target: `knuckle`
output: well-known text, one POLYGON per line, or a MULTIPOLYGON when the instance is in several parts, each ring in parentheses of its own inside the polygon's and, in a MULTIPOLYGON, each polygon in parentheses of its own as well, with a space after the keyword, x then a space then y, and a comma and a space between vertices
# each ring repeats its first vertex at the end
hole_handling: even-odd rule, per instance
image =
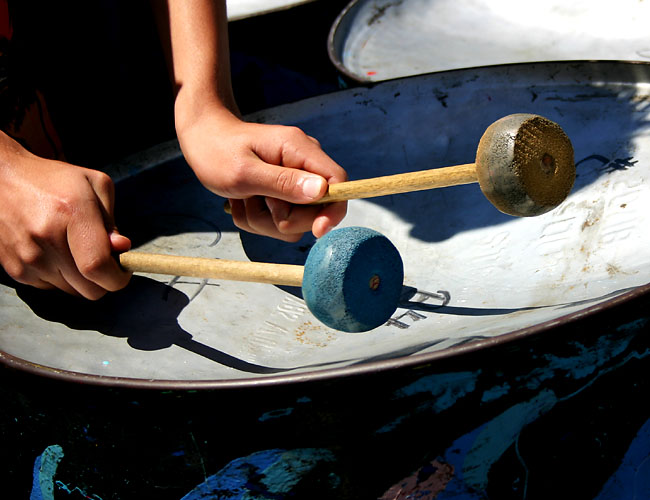
POLYGON ((47 210, 43 211, 32 219, 27 227, 25 227, 25 233, 28 238, 37 243, 43 245, 56 245, 65 235, 69 221, 73 219, 78 212, 75 206, 76 201, 71 197, 60 197, 50 200, 47 210))
POLYGON ((5 271, 12 279, 21 283, 30 284, 33 280, 34 276, 38 276, 39 270, 43 268, 45 254, 42 248, 35 244, 25 245, 20 248, 16 249, 14 257, 2 263, 5 271))
POLYGON ((40 246, 56 246, 56 242, 61 240, 66 231, 66 221, 70 219, 73 209, 66 203, 58 203, 55 207, 51 207, 51 211, 42 214, 33 218, 25 229, 25 237, 30 243, 23 246, 21 251, 26 255, 38 254, 40 246))
POLYGON ((298 239, 303 235, 305 231, 310 228, 305 229, 304 225, 287 220, 288 221, 283 221, 277 224, 277 231, 285 237, 294 237, 298 235, 298 239))
POLYGON ((21 283, 28 284, 28 277, 27 266, 22 262, 18 260, 13 260, 3 264, 6 273, 14 280, 21 283))
POLYGON ((14 248, 13 257, 5 265, 6 272, 14 279, 22 283, 29 283, 45 269, 45 252, 42 247, 32 241, 14 248))
POLYGON ((97 190, 101 193, 107 193, 111 195, 114 193, 114 184, 110 176, 104 172, 98 171, 93 171, 94 178, 93 183, 97 192, 97 190))
POLYGON ((82 276, 91 281, 96 281, 104 275, 107 264, 107 257, 100 255, 93 255, 84 258, 84 259, 77 262, 77 267, 82 276))
POLYGON ((283 127, 284 132, 289 139, 300 139, 306 137, 306 135, 300 128, 296 126, 289 125, 283 127))
POLYGON ((103 288, 110 292, 115 292, 120 290, 124 288, 129 284, 132 274, 127 272, 126 272, 118 276, 117 274, 111 282, 104 285, 103 288))
POLYGON ((52 199, 51 203, 51 207, 52 213, 68 217, 72 215, 75 211, 75 207, 79 204, 79 200, 74 194, 70 193, 65 194, 52 199))
POLYGON ((89 170, 87 175, 92 176, 93 181, 99 184, 104 187, 110 187, 114 186, 112 180, 109 175, 104 172, 97 170, 89 170))
POLYGON ((107 291, 107 290, 106 290, 98 288, 95 289, 86 291, 83 295, 86 299, 93 301, 96 301, 100 299, 106 295, 107 291))
POLYGON ((230 166, 229 175, 227 181, 230 187, 236 187, 242 184, 248 180, 247 170, 246 166, 243 162, 237 161, 230 166))
MULTIPOLYGON (((30 240, 37 242, 51 242, 55 237, 55 230, 49 220, 45 219, 33 221, 32 225, 27 229, 27 233, 30 240)), ((23 250, 21 253, 28 257, 36 252, 34 251, 23 250)))
POLYGON ((42 248, 35 244, 25 247, 19 251, 19 257, 21 262, 25 269, 30 268, 35 268, 39 266, 43 261, 44 257, 44 252, 42 248))
POLYGON ((285 126, 283 132, 283 149, 285 152, 294 151, 304 146, 308 142, 312 143, 309 138, 300 128, 293 126, 285 126))
POLYGON ((246 184, 250 182, 248 174, 248 170, 245 163, 240 161, 233 161, 229 166, 227 174, 222 180, 220 188, 224 190, 224 193, 235 196, 240 195, 246 184))
POLYGON ((293 243, 297 242, 301 239, 304 233, 288 233, 280 232, 280 234, 276 236, 276 238, 286 242, 293 243))
POLYGON ((313 142, 314 144, 320 148, 321 146, 321 144, 319 140, 312 136, 308 136, 309 140, 313 142))
POLYGON ((291 194, 293 190, 297 183, 296 170, 292 169, 282 169, 278 175, 275 181, 277 191, 284 194, 291 194))
POLYGON ((253 232, 252 231, 248 224, 240 219, 238 218, 233 217, 233 222, 235 226, 239 229, 249 232, 253 232))

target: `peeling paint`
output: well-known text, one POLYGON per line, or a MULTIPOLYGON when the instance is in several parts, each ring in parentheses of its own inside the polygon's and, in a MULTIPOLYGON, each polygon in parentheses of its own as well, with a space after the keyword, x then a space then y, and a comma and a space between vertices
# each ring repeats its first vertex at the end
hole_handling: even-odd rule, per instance
MULTIPOLYGON (((251 455, 234 460, 216 474, 208 478, 180 500, 189 500, 214 499, 243 500, 253 498, 283 498, 282 495, 289 494, 304 476, 320 464, 336 461, 333 453, 326 449, 308 448, 291 450, 274 449, 258 452, 251 455)), ((339 479, 330 473, 329 478, 332 487, 337 487, 339 479)))
POLYGON ((64 456, 62 447, 58 445, 53 445, 47 447, 41 455, 37 457, 34 464, 33 477, 33 482, 30 500, 54 500, 54 483, 53 478, 55 474, 59 463, 64 456))
POLYGON ((545 390, 529 401, 515 405, 485 425, 477 437, 472 447, 468 452, 463 463, 463 473, 466 483, 472 487, 481 490, 486 489, 488 482, 488 474, 491 467, 515 441, 524 427, 534 421, 554 407, 558 400, 553 391, 545 390))

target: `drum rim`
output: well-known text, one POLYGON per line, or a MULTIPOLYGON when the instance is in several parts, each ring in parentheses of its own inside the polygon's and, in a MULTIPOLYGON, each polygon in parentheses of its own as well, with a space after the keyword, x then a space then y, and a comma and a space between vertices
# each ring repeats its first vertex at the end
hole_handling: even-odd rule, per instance
POLYGON ((330 60, 334 66, 341 74, 350 79, 362 83, 369 83, 373 81, 369 78, 365 78, 352 72, 346 67, 338 56, 339 51, 335 49, 338 39, 338 31, 343 20, 345 20, 349 12, 356 7, 360 0, 352 0, 339 14, 334 21, 328 33, 326 49, 330 60))
MULTIPOLYGON (((403 368, 414 368, 499 346, 543 333, 593 315, 602 311, 607 311, 650 293, 650 283, 646 283, 597 304, 546 321, 489 338, 453 346, 436 351, 336 368, 261 377, 251 377, 239 379, 189 379, 185 380, 163 379, 148 379, 97 375, 49 367, 10 354, 0 349, 0 365, 35 375, 66 382, 73 382, 89 385, 119 388, 162 390, 219 390, 279 386, 375 374, 403 368)), ((650 62, 642 61, 575 61, 571 60, 520 63, 482 66, 485 70, 505 69, 529 66, 581 66, 585 65, 644 66, 646 70, 650 70, 650 62)), ((453 70, 414 75, 376 82, 371 86, 402 80, 417 79, 432 75, 453 75, 460 72, 473 71, 480 68, 460 68, 453 70)), ((164 153, 158 160, 129 171, 127 175, 133 175, 167 161, 178 152, 174 146, 170 154, 167 144, 164 153)), ((150 157, 149 151, 144 157, 150 157)))

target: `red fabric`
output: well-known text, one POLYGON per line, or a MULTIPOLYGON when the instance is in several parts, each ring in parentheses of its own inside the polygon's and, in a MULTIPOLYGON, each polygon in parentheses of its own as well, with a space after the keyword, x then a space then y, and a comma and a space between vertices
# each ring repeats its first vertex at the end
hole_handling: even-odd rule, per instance
MULTIPOLYGON (((64 159, 60 140, 51 120, 43 95, 35 89, 34 101, 25 108, 23 112, 12 121, 4 131, 32 152, 40 156, 55 159, 64 159)), ((0 38, 11 40, 13 35, 13 28, 9 13, 8 0, 0 0, 0 38)))
POLYGON ((0 0, 0 37, 11 39, 13 31, 9 15, 8 5, 6 0, 0 0))

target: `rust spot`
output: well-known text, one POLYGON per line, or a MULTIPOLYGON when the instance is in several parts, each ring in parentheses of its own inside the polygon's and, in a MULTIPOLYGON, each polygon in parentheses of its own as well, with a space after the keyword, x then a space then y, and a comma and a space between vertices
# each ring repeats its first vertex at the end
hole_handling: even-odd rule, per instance
POLYGON ((584 231, 587 227, 590 227, 599 222, 599 218, 593 219, 595 220, 588 219, 582 224, 581 229, 582 230, 584 231))
POLYGON ((335 338, 330 332, 326 333, 322 325, 314 324, 310 321, 306 321, 296 329, 295 336, 296 341, 304 345, 309 345, 317 347, 325 347, 335 338))

